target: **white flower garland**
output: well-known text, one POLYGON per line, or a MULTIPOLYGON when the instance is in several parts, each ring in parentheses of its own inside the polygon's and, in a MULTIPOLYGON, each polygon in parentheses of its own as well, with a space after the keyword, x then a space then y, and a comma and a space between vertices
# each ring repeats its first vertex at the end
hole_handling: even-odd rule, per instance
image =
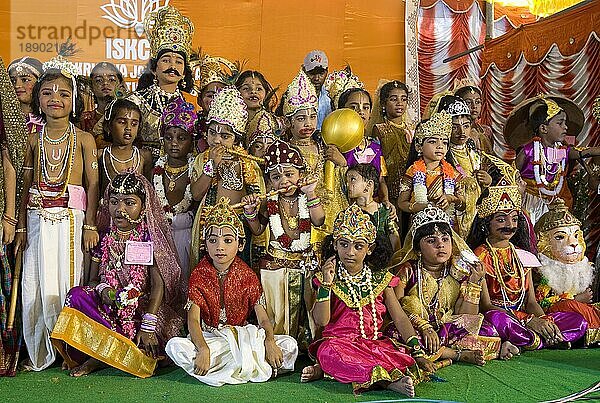
MULTIPOLYGON (((164 155, 158 159, 154 167, 161 168, 163 174, 159 175, 155 173, 153 176, 153 182, 155 190, 164 212, 167 219, 168 219, 171 223, 175 215, 186 212, 192 204, 193 198, 191 191, 191 181, 187 185, 185 190, 183 199, 179 203, 174 206, 170 206, 167 198, 163 180, 163 175, 165 171, 165 166, 167 162, 168 156, 164 155)), ((191 178, 193 168, 194 156, 190 153, 188 156, 188 178, 191 178)))
MULTIPOLYGON (((276 242, 281 250, 287 250, 277 239, 285 233, 282 225, 281 214, 269 214, 269 224, 275 238, 275 239, 270 242, 276 242)), ((300 232, 299 239, 292 240, 289 251, 296 252, 302 252, 307 250, 310 246, 310 239, 311 231, 309 230, 300 232)), ((298 212, 300 220, 305 219, 310 220, 310 213, 307 204, 307 198, 305 194, 298 195, 298 212)), ((279 206, 279 195, 275 195, 268 198, 268 200, 273 201, 279 206)))
MULTIPOLYGON (((360 291, 362 287, 362 282, 356 283, 350 274, 340 261, 338 270, 340 278, 344 281, 354 303, 358 310, 359 316, 359 326, 362 338, 369 339, 366 334, 364 327, 364 318, 363 309, 360 305, 361 298, 360 291)), ((372 339, 377 341, 378 335, 378 327, 377 312, 375 302, 375 296, 373 291, 372 276, 372 272, 370 268, 365 265, 362 270, 365 272, 365 279, 364 283, 369 291, 369 297, 374 331, 372 339)))
POLYGON ((543 145, 542 147, 541 142, 537 140, 533 142, 533 149, 534 157, 533 162, 534 176, 540 192, 545 195, 550 196, 555 196, 559 194, 563 186, 564 180, 564 173, 566 166, 566 158, 563 158, 556 172, 549 174, 559 175, 559 180, 553 190, 548 190, 549 183, 546 177, 545 155, 543 145))

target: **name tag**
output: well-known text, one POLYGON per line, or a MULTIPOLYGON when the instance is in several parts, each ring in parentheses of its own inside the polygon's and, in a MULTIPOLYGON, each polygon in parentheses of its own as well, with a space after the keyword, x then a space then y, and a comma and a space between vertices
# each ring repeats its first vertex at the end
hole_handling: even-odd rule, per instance
POLYGON ((131 265, 153 265, 153 242, 127 241, 125 249, 125 259, 124 263, 131 265))

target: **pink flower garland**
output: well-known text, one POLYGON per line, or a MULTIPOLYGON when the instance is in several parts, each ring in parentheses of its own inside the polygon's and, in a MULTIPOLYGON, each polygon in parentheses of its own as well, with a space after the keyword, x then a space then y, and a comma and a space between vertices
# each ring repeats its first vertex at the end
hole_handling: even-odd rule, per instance
MULTIPOLYGON (((147 268, 142 265, 127 265, 127 268, 124 267, 124 260, 125 242, 118 242, 116 238, 116 228, 113 227, 110 233, 104 238, 102 246, 102 253, 101 268, 103 268, 104 281, 118 292, 122 289, 131 286, 139 290, 143 290, 147 282, 147 268), (122 286, 119 278, 119 273, 123 274, 128 278, 129 283, 122 286), (117 262, 120 262, 120 266, 117 266, 117 262)), ((138 300, 133 303, 120 308, 116 308, 117 318, 120 323, 125 336, 130 339, 134 338, 137 332, 134 319, 135 313, 138 307, 138 300)), ((131 234, 128 240, 135 241, 143 241, 143 236, 146 232, 145 222, 141 222, 131 234)))

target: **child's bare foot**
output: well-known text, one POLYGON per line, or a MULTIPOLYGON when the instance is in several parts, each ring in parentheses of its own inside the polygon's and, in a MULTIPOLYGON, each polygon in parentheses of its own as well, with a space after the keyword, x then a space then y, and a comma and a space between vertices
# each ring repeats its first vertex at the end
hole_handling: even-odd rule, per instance
POLYGON ((514 346, 513 344, 508 341, 502 342, 499 358, 503 360, 507 360, 511 359, 514 355, 519 355, 520 351, 518 347, 514 346))
POLYGON ((76 367, 70 371, 70 376, 78 377, 89 374, 100 369, 106 365, 94 358, 90 358, 81 365, 76 367))
POLYGON ((68 369, 68 365, 65 360, 64 362, 63 360, 61 367, 62 370, 68 370, 69 368, 68 369))
POLYGON ((414 385, 412 378, 407 375, 399 380, 388 385, 387 388, 394 391, 405 395, 411 398, 415 396, 414 385))
POLYGON ((301 378, 301 382, 304 383, 314 381, 323 378, 324 374, 324 373, 319 364, 315 364, 310 366, 305 367, 302 371, 301 378))
POLYGON ((24 372, 28 372, 33 371, 33 365, 30 359, 31 358, 25 358, 18 366, 18 370, 24 372))
POLYGON ((483 357, 483 352, 480 350, 462 350, 459 354, 458 361, 465 362, 481 366, 485 365, 486 361, 483 357))

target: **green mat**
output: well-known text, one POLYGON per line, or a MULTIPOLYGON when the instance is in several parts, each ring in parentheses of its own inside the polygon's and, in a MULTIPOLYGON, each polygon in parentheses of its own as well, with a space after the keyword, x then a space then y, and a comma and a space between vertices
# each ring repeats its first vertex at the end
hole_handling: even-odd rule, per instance
MULTIPOLYGON (((105 369, 78 379, 69 377, 67 372, 55 367, 39 373, 20 373, 14 378, 0 378, 0 402, 128 402, 254 402, 334 402, 395 401, 404 400, 402 396, 389 391, 372 391, 354 397, 350 386, 326 379, 306 384, 299 383, 299 371, 308 361, 299 360, 296 372, 262 384, 228 385, 218 388, 207 386, 186 375, 180 368, 168 368, 160 370, 157 376, 142 380, 113 369, 105 369)), ((422 382, 416 387, 417 398, 411 401, 442 400, 464 402, 536 402, 560 398, 587 388, 600 381, 600 349, 582 349, 567 351, 552 350, 529 352, 514 358, 510 362, 492 361, 481 367, 460 363, 440 370, 436 374, 447 382, 422 382)), ((600 401, 600 394, 595 394, 596 401, 600 401)))

